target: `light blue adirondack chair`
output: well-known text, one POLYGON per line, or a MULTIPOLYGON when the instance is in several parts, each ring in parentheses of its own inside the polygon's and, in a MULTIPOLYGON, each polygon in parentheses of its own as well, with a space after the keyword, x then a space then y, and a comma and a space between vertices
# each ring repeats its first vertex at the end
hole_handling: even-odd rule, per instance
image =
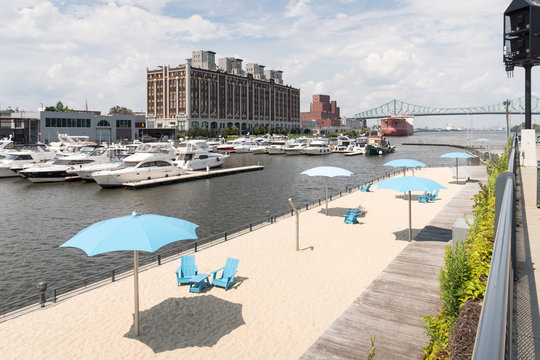
POLYGON ((369 184, 361 186, 360 191, 365 192, 370 192, 370 188, 372 184, 369 184))
POLYGON ((234 277, 237 271, 237 268, 239 261, 238 259, 228 257, 225 266, 212 272, 213 276, 212 285, 217 286, 224 287, 226 291, 234 282, 234 277), (222 271, 221 277, 217 278, 219 271, 222 271))
POLYGON ((176 271, 177 281, 177 285, 179 286, 182 284, 189 284, 192 277, 198 274, 198 269, 195 263, 195 255, 182 255, 181 258, 181 264, 176 271))
POLYGON ((353 208, 348 209, 345 215, 344 223, 349 224, 353 224, 358 223, 357 217, 361 215, 363 212, 363 208, 360 204, 358 207, 353 209, 353 208))
POLYGON ((424 194, 420 195, 419 199, 417 200, 421 203, 428 203, 430 198, 430 194, 426 192, 424 194))
POLYGON ((437 196, 438 196, 439 191, 438 189, 433 192, 428 194, 428 200, 431 201, 437 200, 437 196))

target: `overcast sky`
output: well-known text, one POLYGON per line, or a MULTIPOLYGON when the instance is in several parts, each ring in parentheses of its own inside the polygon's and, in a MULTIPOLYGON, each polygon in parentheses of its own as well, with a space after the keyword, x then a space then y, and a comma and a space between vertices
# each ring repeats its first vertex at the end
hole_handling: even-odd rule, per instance
MULTIPOLYGON (((312 94, 328 94, 337 102, 344 117, 381 105, 395 98, 413 104, 440 107, 463 107, 495 104, 524 95, 524 71, 517 67, 514 79, 507 79, 502 60, 502 19, 510 0, 459 0, 445 1, 423 0, 336 0, 332 1, 302 0, 204 0, 192 1, 144 0, 90 1, 0 0, 0 45, 0 108, 18 107, 28 111, 55 104, 59 100, 71 108, 84 109, 86 98, 90 109, 106 112, 116 104, 138 111, 145 111, 145 90, 146 68, 183 64, 193 50, 211 50, 216 52, 216 58, 232 56, 244 59, 244 65, 251 62, 282 70, 285 83, 301 89, 301 111, 308 111, 312 94)), ((539 69, 533 68, 533 96, 540 85, 539 69)), ((470 123, 470 119, 458 118, 450 121, 459 125, 470 123)), ((443 118, 436 121, 444 124, 450 120, 443 118)))

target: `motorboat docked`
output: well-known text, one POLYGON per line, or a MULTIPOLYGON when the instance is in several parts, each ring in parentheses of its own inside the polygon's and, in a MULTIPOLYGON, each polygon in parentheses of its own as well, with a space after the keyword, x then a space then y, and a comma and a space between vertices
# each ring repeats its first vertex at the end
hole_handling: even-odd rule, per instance
POLYGON ((89 164, 108 163, 110 160, 103 150, 106 148, 100 147, 95 147, 93 151, 87 152, 86 151, 71 155, 63 156, 54 158, 51 162, 41 163, 35 165, 24 169, 18 173, 31 181, 36 183, 47 182, 54 182, 65 181, 66 176, 68 176, 68 170, 82 165, 89 164))
POLYGON ((171 161, 162 157, 157 157, 150 156, 146 158, 139 157, 140 160, 135 160, 138 153, 126 158, 120 166, 116 169, 100 171, 92 173, 93 179, 103 188, 109 188, 122 187, 124 183, 163 178, 182 175, 186 172, 171 161))
POLYGON ((106 157, 103 161, 91 163, 75 165, 70 167, 67 171, 67 176, 78 176, 80 179, 88 181, 93 181, 92 174, 94 172, 105 170, 109 170, 114 169, 118 167, 122 164, 122 159, 126 158, 129 154, 129 150, 127 148, 119 147, 111 147, 107 148, 99 148, 94 151, 103 151, 103 155, 106 157))
POLYGON ((280 155, 285 154, 285 148, 287 145, 287 141, 283 140, 275 140, 270 142, 270 146, 267 147, 267 153, 270 155, 280 155))
POLYGON ((342 153, 347 153, 352 152, 353 148, 355 147, 356 143, 355 139, 352 139, 347 136, 343 135, 339 135, 337 138, 337 142, 336 144, 333 148, 333 152, 342 153))
POLYGON ((286 156, 287 155, 302 155, 305 148, 309 146, 309 139, 305 138, 298 138, 291 142, 284 148, 286 156))
POLYGON ((308 147, 304 148, 304 154, 309 155, 326 155, 332 153, 332 151, 326 141, 319 140, 315 140, 310 143, 308 147))
POLYGON ((221 166, 229 155, 210 152, 206 141, 202 140, 189 140, 179 144, 176 151, 178 155, 174 163, 175 164, 184 170, 194 171, 197 170, 202 170, 208 168, 213 168, 221 166))
POLYGON ((28 166, 51 160, 56 154, 55 152, 51 151, 43 144, 37 144, 35 145, 25 145, 17 151, 8 152, 4 154, 5 157, 0 162, 0 178, 5 177, 10 177, 19 176, 18 172, 27 166, 28 166))
POLYGON ((267 149, 270 145, 270 142, 266 141, 261 141, 256 143, 256 145, 250 147, 250 152, 254 154, 265 154, 267 153, 267 149))
POLYGON ((223 144, 219 145, 216 147, 216 151, 221 152, 236 152, 236 148, 241 146, 242 145, 246 142, 248 142, 248 139, 244 138, 236 138, 238 139, 228 141, 223 144))
POLYGON ((365 148, 366 155, 381 155, 395 152, 395 147, 390 145, 390 142, 381 134, 377 133, 373 133, 368 137, 368 141, 365 148))

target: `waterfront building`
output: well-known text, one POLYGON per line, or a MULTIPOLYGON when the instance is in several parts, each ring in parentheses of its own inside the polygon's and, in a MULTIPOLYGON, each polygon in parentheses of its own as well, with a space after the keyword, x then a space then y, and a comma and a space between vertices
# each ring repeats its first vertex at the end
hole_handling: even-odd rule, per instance
POLYGON ((281 70, 265 70, 263 65, 251 63, 246 65, 246 70, 242 70, 242 59, 228 57, 219 59, 219 68, 215 63, 215 53, 211 51, 194 51, 186 63, 175 67, 167 66, 160 66, 156 69, 147 69, 147 128, 167 128, 185 131, 192 127, 200 127, 217 131, 235 126, 244 134, 250 132, 256 126, 291 129, 300 127, 300 89, 283 84, 281 70))
POLYGON ((58 134, 65 134, 77 136, 88 136, 90 140, 100 142, 115 142, 123 140, 134 140, 140 137, 145 126, 145 114, 126 115, 122 114, 108 115, 103 115, 98 111, 80 111, 71 112, 31 111, 20 111, 0 116, 0 137, 5 137, 12 135, 15 142, 27 143, 34 143, 38 141, 57 141, 58 134))
POLYGON ((313 100, 310 106, 310 112, 301 112, 300 115, 303 121, 307 121, 316 120, 321 128, 324 127, 329 127, 331 126, 338 127, 341 125, 340 116, 340 109, 337 105, 336 101, 330 101, 330 96, 328 95, 317 94, 313 96, 313 100))

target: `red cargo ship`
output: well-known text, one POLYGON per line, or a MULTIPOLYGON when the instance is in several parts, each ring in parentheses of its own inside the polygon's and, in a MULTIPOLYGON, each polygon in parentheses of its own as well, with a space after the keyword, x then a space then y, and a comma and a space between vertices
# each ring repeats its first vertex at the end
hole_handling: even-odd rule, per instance
POLYGON ((407 136, 412 135, 413 131, 413 116, 392 116, 385 118, 381 119, 381 129, 384 135, 389 136, 407 136))

